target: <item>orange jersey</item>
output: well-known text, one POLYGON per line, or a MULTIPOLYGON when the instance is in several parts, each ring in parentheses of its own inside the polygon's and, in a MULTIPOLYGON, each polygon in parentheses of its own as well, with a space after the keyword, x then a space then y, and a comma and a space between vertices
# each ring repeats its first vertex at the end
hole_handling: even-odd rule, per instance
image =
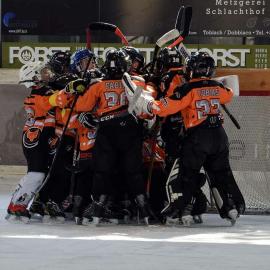
MULTIPOLYGON (((77 132, 79 139, 80 151, 91 151, 94 145, 96 136, 97 128, 92 128, 90 129, 85 127, 79 122, 78 118, 78 114, 77 112, 73 112, 70 118, 70 120, 68 126, 67 134, 70 135, 75 133, 73 132, 77 132)), ((64 109, 60 110, 59 108, 59 112, 61 112, 61 122, 65 125, 66 125, 70 111, 70 109, 64 109)), ((57 125, 58 127, 58 123, 57 121, 57 125)))
POLYGON ((108 115, 112 114, 116 111, 127 111, 128 100, 127 100, 124 87, 121 80, 104 80, 95 84, 90 86, 90 87, 84 94, 84 95, 79 97, 75 106, 75 110, 78 112, 91 111, 96 107, 96 113, 98 117, 102 117, 104 115, 108 115))
POLYGON ((175 93, 171 97, 167 97, 159 101, 155 101, 155 105, 156 105, 160 108, 152 112, 162 117, 181 111, 186 129, 199 125, 206 119, 208 115, 216 114, 220 114, 220 104, 224 104, 230 102, 232 98, 233 94, 232 90, 224 87, 222 84, 214 80, 203 78, 205 79, 194 79, 189 82, 185 84, 181 87, 176 89, 175 93))
POLYGON ((36 127, 41 129, 41 131, 44 126, 50 127, 54 127, 55 123, 55 116, 48 111, 53 107, 48 103, 49 98, 52 94, 53 93, 51 89, 45 86, 41 88, 33 88, 30 95, 24 99, 24 106, 27 116, 27 120, 24 127, 24 131, 28 129, 30 127, 36 127))
POLYGON ((183 68, 181 67, 177 67, 179 68, 171 68, 164 76, 164 80, 161 80, 160 88, 162 92, 165 92, 165 96, 169 96, 173 95, 175 89, 180 86, 183 85, 184 81, 183 74, 183 68))

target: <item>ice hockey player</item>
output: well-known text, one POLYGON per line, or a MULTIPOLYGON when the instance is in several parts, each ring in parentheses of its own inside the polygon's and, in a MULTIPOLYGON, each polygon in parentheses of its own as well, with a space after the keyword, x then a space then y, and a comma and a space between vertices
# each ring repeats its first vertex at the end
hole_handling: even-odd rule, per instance
MULTIPOLYGON (((92 202, 91 197, 92 181, 94 169, 92 156, 93 154, 93 148, 95 141, 98 124, 98 120, 94 112, 85 112, 79 113, 75 112, 70 122, 70 126, 73 124, 76 128, 79 143, 79 154, 77 164, 77 169, 78 171, 75 176, 76 178, 76 184, 73 183, 74 187, 73 193, 74 193, 73 204, 72 211, 77 225, 82 224, 83 216, 88 216, 84 210, 88 204, 92 202), (75 118, 75 114, 77 114, 77 118, 75 118)), ((75 52, 71 57, 71 70, 76 74, 87 81, 88 87, 101 80, 102 74, 97 67, 96 57, 92 51, 88 49, 82 49, 75 52)))
POLYGON ((24 85, 31 90, 30 94, 24 101, 24 107, 27 114, 27 120, 24 126, 22 140, 23 152, 27 161, 27 173, 20 181, 13 194, 7 210, 8 214, 19 219, 26 221, 30 219, 30 215, 28 208, 34 195, 39 188, 43 181, 49 165, 48 153, 50 148, 49 139, 53 136, 54 132, 55 118, 47 111, 52 107, 43 102, 44 98, 48 99, 52 92, 51 88, 47 85, 53 76, 53 74, 45 63, 37 62, 30 65, 23 66, 20 70, 20 83, 24 85))
MULTIPOLYGON (((231 101, 233 94, 232 89, 227 88, 219 82, 211 79, 213 75, 215 67, 213 58, 203 52, 199 52, 192 55, 186 65, 186 71, 189 78, 189 82, 178 88, 172 96, 156 101, 152 99, 147 95, 142 94, 133 105, 133 108, 137 114, 144 112, 152 113, 161 116, 166 116, 181 111, 187 133, 184 141, 180 159, 181 169, 179 176, 179 187, 175 201, 175 205, 179 209, 182 216, 182 220, 185 225, 189 225, 192 220, 191 216, 193 195, 197 186, 197 176, 202 167, 204 167, 210 178, 212 185, 218 190, 220 197, 218 208, 220 214, 222 218, 228 218, 233 224, 246 207, 242 196, 236 184, 230 167, 229 160, 228 138, 223 127, 223 118, 220 110, 220 106, 231 101)), ((134 95, 134 89, 125 84, 128 99, 134 95)), ((126 73, 124 77, 128 79, 128 75, 126 73)))
POLYGON ((142 75, 143 73, 142 69, 145 61, 143 56, 139 50, 134 47, 130 46, 126 46, 122 48, 129 56, 132 62, 131 65, 129 72, 130 75, 142 75))
MULTIPOLYGON (((186 81, 186 76, 184 72, 184 66, 182 63, 182 58, 178 50, 172 49, 165 47, 160 52, 157 59, 156 72, 161 77, 159 88, 160 92, 160 97, 170 97, 176 89, 183 85, 186 81)), ((185 135, 185 128, 181 112, 174 113, 176 114, 169 115, 162 120, 161 133, 162 138, 165 143, 166 163, 166 167, 167 177, 168 177, 175 160, 181 155, 181 149, 185 135)), ((201 214, 205 213, 207 209, 207 200, 201 189, 206 180, 204 174, 200 173, 198 176, 198 188, 195 194, 195 200, 192 215, 195 222, 202 222, 201 214)), ((162 212, 166 217, 167 224, 171 222, 174 223, 178 223, 179 217, 175 216, 175 213, 168 213, 169 208, 165 207, 162 212)), ((174 184, 173 182, 170 182, 166 189, 172 189, 174 184)))

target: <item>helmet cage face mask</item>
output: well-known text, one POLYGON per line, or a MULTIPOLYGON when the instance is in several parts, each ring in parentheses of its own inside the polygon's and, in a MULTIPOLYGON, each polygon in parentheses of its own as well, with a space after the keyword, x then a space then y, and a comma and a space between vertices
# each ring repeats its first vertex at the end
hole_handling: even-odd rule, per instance
POLYGON ((163 73, 168 71, 170 68, 174 68, 181 67, 182 65, 182 58, 179 52, 175 50, 167 48, 165 48, 160 51, 157 61, 157 70, 159 73, 163 73))
POLYGON ((107 53, 105 62, 103 68, 107 76, 112 77, 110 78, 116 79, 121 78, 124 73, 125 72, 129 71, 131 66, 131 60, 128 54, 124 51, 120 49, 121 50, 111 50, 107 53))
POLYGON ((140 72, 140 71, 144 65, 145 61, 144 57, 138 49, 134 47, 128 46, 126 46, 121 49, 126 52, 129 56, 132 62, 131 65, 131 71, 140 72))
POLYGON ((48 63, 51 68, 52 71, 57 75, 62 75, 67 72, 68 72, 70 61, 70 56, 71 56, 70 52, 65 52, 59 51, 57 52, 51 56, 51 58, 48 63))
POLYGON ((43 85, 47 85, 53 77, 54 73, 51 71, 50 66, 43 62, 38 61, 40 62, 36 62, 29 64, 31 65, 26 65, 22 66, 19 72, 19 80, 20 78, 19 84, 21 84, 25 85, 25 87, 29 88, 34 86, 43 85))
POLYGON ((95 54, 90 50, 88 49, 77 50, 71 57, 71 61, 70 66, 71 71, 75 73, 81 73, 87 70, 91 69, 96 68, 97 63, 95 54))
POLYGON ((186 67, 186 72, 188 76, 191 80, 193 78, 208 77, 212 77, 214 73, 215 69, 215 64, 214 60, 208 53, 202 52, 195 52, 197 53, 191 55, 191 58, 187 60, 186 67))

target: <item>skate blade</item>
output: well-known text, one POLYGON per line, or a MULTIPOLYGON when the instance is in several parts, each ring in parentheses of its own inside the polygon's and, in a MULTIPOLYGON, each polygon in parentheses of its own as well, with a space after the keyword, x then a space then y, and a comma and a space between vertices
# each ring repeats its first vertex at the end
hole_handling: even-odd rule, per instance
POLYGON ((83 219, 80 217, 76 217, 74 218, 75 220, 75 224, 78 225, 82 225, 83 219))
POLYGON ((20 217, 12 214, 7 214, 5 218, 8 222, 13 223, 19 223, 20 221, 20 217))
POLYGON ((180 225, 180 219, 178 218, 173 218, 167 217, 166 220, 165 225, 172 226, 176 226, 180 225))
POLYGON ((119 223, 118 219, 106 219, 97 217, 93 217, 93 220, 88 223, 89 225, 97 227, 114 226, 119 224, 119 223))
POLYGON ((44 215, 43 220, 42 219, 43 223, 48 224, 63 224, 65 222, 65 218, 63 217, 53 217, 48 215, 44 215))
POLYGON ((194 215, 193 218, 194 223, 197 224, 202 224, 203 222, 202 217, 199 215, 194 215))
POLYGON ((184 227, 190 227, 193 221, 193 217, 190 215, 185 215, 187 216, 182 216, 182 220, 181 218, 184 227))
POLYGON ((43 215, 38 214, 36 213, 32 213, 31 216, 31 220, 36 221, 42 221, 43 219, 43 215))
POLYGON ((28 224, 30 222, 30 218, 29 217, 19 216, 8 214, 5 218, 8 222, 16 224, 28 224))
POLYGON ((238 217, 238 211, 235 209, 233 209, 229 211, 228 216, 229 218, 227 219, 231 222, 231 226, 234 226, 238 217))
POLYGON ((92 221, 92 219, 89 219, 84 217, 82 220, 82 225, 88 226, 91 225, 92 221))

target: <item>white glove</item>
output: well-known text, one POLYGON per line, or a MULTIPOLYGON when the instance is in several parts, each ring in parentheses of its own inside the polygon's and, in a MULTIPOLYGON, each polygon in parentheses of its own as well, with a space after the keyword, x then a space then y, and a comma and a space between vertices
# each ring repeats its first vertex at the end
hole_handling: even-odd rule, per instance
POLYGON ((136 116, 143 114, 141 113, 145 113, 151 115, 152 115, 152 108, 154 99, 149 91, 144 90, 141 86, 137 86, 133 81, 133 79, 139 81, 144 82, 144 79, 140 77, 136 76, 131 76, 127 73, 124 73, 122 80, 123 85, 124 85, 127 98, 129 102, 128 112, 135 115, 136 116))
POLYGON ((130 103, 133 103, 134 96, 139 90, 140 92, 140 87, 137 86, 132 80, 131 76, 127 73, 126 72, 123 74, 122 81, 123 85, 124 85, 127 98, 130 103))
POLYGON ((142 115, 140 114, 145 113, 151 115, 152 115, 152 108, 154 100, 154 99, 151 94, 148 91, 142 90, 141 94, 139 95, 137 99, 132 102, 134 102, 133 106, 128 109, 132 109, 130 110, 134 111, 135 115, 142 115))

